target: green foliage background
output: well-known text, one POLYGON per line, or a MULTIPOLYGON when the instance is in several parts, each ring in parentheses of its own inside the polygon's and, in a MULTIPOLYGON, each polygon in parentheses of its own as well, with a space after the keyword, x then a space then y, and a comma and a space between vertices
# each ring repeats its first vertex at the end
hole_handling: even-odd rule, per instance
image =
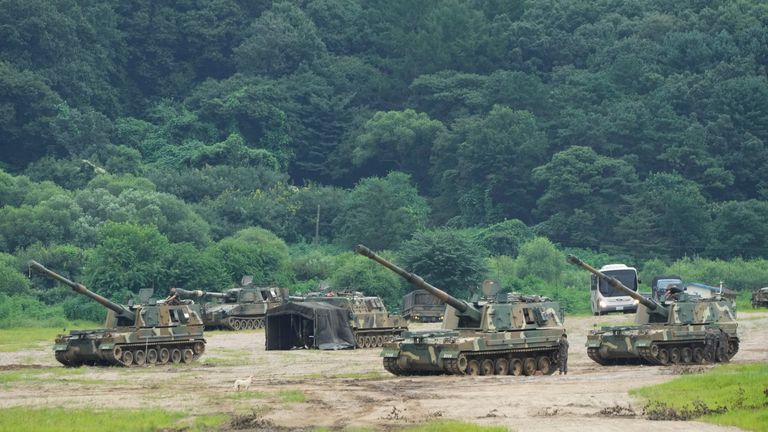
POLYGON ((639 268, 645 281, 662 272, 745 291, 766 284, 764 260, 768 257, 768 28, 768 5, 758 0, 697 2, 429 0, 190 1, 162 6, 150 1, 0 1, 0 238, 0 305, 43 319, 60 316, 98 320, 99 310, 46 280, 25 277, 27 259, 35 259, 121 302, 141 287, 226 289, 250 273, 261 283, 280 284, 304 293, 324 282, 381 295, 392 308, 409 286, 345 253, 362 242, 462 296, 487 277, 499 280, 506 289, 547 294, 562 300, 570 311, 583 311, 587 277, 563 265, 562 253, 574 251, 595 265, 621 261, 639 268))

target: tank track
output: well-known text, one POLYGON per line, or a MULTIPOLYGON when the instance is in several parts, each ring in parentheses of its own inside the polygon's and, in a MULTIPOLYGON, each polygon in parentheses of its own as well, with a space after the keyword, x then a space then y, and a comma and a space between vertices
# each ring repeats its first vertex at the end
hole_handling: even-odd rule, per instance
POLYGON ((382 347, 384 344, 392 341, 401 334, 404 329, 371 329, 367 330, 362 330, 354 331, 354 333, 356 344, 355 348, 375 348, 382 347))
POLYGON ((148 344, 142 343, 118 344, 110 351, 103 351, 103 356, 96 359, 91 358, 87 359, 78 358, 76 354, 66 351, 56 351, 55 356, 57 361, 68 367, 78 367, 84 365, 91 365, 133 367, 140 367, 152 365, 161 365, 169 363, 190 363, 197 360, 205 351, 205 341, 200 339, 195 341, 180 341, 156 342, 148 344))
POLYGON ((386 370, 396 376, 417 375, 437 375, 441 374, 456 375, 536 375, 540 372, 541 375, 552 375, 558 368, 558 350, 554 349, 527 348, 523 349, 491 350, 470 352, 460 352, 459 358, 443 360, 443 370, 419 370, 403 369, 397 363, 397 359, 389 357, 383 359, 383 365, 386 370), (513 368, 513 363, 517 363, 517 367, 513 368))
POLYGON ((226 330, 248 330, 261 328, 265 327, 265 316, 233 316, 227 318, 222 326, 213 326, 226 330))
POLYGON ((727 362, 739 351, 739 338, 729 338, 728 350, 716 353, 714 357, 706 351, 704 340, 670 341, 655 342, 649 346, 638 348, 638 357, 626 359, 608 359, 601 356, 597 348, 588 348, 588 356, 598 364, 605 365, 625 364, 629 361, 638 362, 649 365, 672 365, 676 364, 687 365, 721 362, 727 362))

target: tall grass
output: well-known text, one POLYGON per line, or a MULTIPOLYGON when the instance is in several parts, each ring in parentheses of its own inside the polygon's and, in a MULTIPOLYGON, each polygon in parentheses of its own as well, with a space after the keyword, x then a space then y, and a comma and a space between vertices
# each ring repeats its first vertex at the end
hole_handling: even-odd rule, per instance
POLYGON ((641 396, 648 401, 647 410, 662 408, 667 415, 678 413, 692 412, 703 421, 716 424, 733 426, 752 431, 768 431, 768 363, 742 365, 732 364, 720 365, 703 374, 683 376, 663 384, 632 390, 630 394, 641 396))

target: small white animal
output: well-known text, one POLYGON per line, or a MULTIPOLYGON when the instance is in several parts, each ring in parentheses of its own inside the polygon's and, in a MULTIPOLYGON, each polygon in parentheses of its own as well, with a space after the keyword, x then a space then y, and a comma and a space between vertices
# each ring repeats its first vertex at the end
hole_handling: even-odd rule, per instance
POLYGON ((243 379, 235 380, 234 385, 233 387, 234 391, 248 391, 253 381, 253 374, 246 379, 243 379))

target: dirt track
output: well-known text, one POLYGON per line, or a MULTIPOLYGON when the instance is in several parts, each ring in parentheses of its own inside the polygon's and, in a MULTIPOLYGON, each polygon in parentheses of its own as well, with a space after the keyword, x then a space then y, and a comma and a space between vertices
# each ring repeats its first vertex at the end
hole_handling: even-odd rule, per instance
MULTIPOLYGON (((0 353, 0 374, 25 367, 39 367, 30 378, 0 386, 0 407, 23 405, 91 408, 106 407, 142 408, 159 407, 193 413, 255 414, 267 424, 286 429, 320 426, 335 428, 362 426, 391 429, 435 419, 457 419, 482 424, 503 425, 519 431, 549 430, 556 431, 581 431, 586 427, 602 431, 716 431, 737 430, 695 422, 651 422, 639 416, 619 417, 599 413, 606 408, 624 407, 640 414, 643 403, 628 396, 628 390, 648 384, 660 383, 674 378, 676 371, 673 367, 628 366, 602 367, 589 360, 583 347, 587 332, 593 325, 626 322, 633 316, 615 316, 568 318, 566 322, 571 340, 568 376, 518 377, 508 376, 470 377, 394 377, 383 371, 378 349, 329 352, 299 350, 284 352, 265 352, 263 330, 240 333, 212 332, 207 335, 208 349, 199 364, 190 367, 108 368, 87 368, 62 371, 54 359, 48 343, 34 349, 11 353, 0 353), (232 389, 233 380, 253 374, 256 378, 250 393, 235 393, 232 389), (284 402, 290 390, 300 390, 307 399, 303 402, 284 402)), ((734 359, 736 363, 768 361, 768 312, 740 314, 741 349, 734 359)))

